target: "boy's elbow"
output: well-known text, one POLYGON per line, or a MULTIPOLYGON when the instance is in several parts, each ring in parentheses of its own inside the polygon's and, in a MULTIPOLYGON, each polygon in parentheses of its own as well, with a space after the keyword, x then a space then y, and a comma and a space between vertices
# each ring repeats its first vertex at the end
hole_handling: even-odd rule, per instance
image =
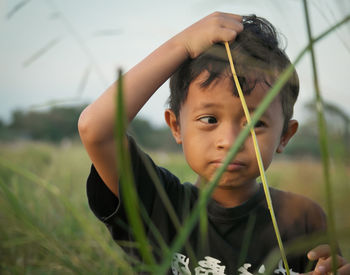
POLYGON ((78 122, 78 130, 81 140, 85 147, 99 147, 104 146, 111 143, 114 139, 114 123, 112 118, 108 115, 104 114, 105 110, 97 109, 92 105, 87 106, 80 115, 78 122))
POLYGON ((93 122, 90 114, 89 113, 89 107, 86 107, 80 115, 78 122, 78 131, 83 144, 90 144, 98 142, 98 138, 96 134, 96 131, 94 131, 93 122))

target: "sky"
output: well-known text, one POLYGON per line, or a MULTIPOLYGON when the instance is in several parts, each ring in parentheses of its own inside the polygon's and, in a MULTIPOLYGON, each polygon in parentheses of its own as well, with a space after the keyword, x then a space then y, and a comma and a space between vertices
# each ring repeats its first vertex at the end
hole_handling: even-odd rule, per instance
MULTIPOLYGON (((179 0, 175 1, 163 0, 124 0, 0 0, 0 119, 9 122, 12 110, 44 110, 49 106, 89 103, 95 99, 116 79, 117 69, 122 68, 124 72, 131 68, 171 37, 203 17, 215 11, 221 11, 242 14, 250 14, 254 13, 271 21, 284 36, 286 51, 292 61, 307 44, 307 39, 302 0, 179 0)), ((322 95, 326 101, 336 104, 350 115, 349 105, 350 97, 348 80, 350 64, 350 22, 318 43, 315 48, 322 95)), ((313 34, 317 35, 350 13, 350 0, 308 0, 313 34)), ((314 98, 314 93, 310 58, 307 54, 296 67, 299 75, 301 86, 300 95, 295 110, 295 117, 302 122, 306 116, 304 105, 314 98)), ((164 125, 163 115, 169 93, 167 81, 155 94, 144 107, 139 115, 150 120, 155 125, 164 125)))

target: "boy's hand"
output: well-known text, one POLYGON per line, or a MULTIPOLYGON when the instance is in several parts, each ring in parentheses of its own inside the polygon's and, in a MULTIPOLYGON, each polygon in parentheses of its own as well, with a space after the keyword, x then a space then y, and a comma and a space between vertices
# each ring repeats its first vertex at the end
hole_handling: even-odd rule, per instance
POLYGON ((229 42, 233 41, 239 33, 243 30, 242 17, 238 15, 227 13, 215 12, 195 23, 177 35, 175 38, 178 39, 181 44, 184 45, 188 55, 191 58, 196 58, 203 52, 211 46, 216 43, 228 41, 229 42))
MULTIPOLYGON (((318 260, 314 271, 307 274, 314 275, 333 274, 332 271, 332 267, 331 250, 329 245, 320 245, 310 251, 307 255, 309 259, 309 260, 313 261, 318 260)), ((348 262, 342 257, 338 255, 337 256, 337 274, 342 275, 350 275, 350 263, 346 263, 348 262)))

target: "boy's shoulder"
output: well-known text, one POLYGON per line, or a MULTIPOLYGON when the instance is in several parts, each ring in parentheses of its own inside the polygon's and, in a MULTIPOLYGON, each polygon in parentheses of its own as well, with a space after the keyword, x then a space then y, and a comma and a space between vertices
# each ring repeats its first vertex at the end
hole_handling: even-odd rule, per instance
POLYGON ((276 214, 277 218, 283 221, 283 223, 289 224, 289 226, 293 226, 296 221, 305 223, 305 225, 311 232, 313 228, 314 229, 322 229, 326 228, 326 217, 325 213, 319 204, 313 200, 303 195, 287 191, 283 191, 275 188, 270 188, 270 192, 273 204, 276 214))
POLYGON ((312 199, 301 194, 298 194, 293 192, 281 190, 273 187, 270 187, 270 193, 272 198, 275 203, 287 205, 291 206, 294 205, 298 208, 306 208, 304 207, 310 208, 308 207, 317 208, 321 210, 323 210, 322 209, 317 202, 316 202, 312 199))

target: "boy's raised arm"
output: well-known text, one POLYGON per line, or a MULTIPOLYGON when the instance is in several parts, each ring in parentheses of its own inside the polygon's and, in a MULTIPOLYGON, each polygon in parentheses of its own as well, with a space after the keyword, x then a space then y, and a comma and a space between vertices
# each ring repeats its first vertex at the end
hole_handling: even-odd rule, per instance
MULTIPOLYGON (((123 79, 124 87, 124 100, 128 121, 131 121, 142 107, 152 95, 176 70, 187 58, 195 58, 215 43, 226 41, 233 41, 238 33, 244 29, 241 23, 242 17, 238 15, 215 12, 192 25, 163 44, 142 61, 125 74, 123 79)), ((117 83, 114 83, 95 101, 86 108, 82 113, 79 119, 78 127, 81 139, 94 165, 104 182, 113 193, 118 197, 118 178, 114 139, 114 125, 115 105, 116 87, 117 83)))

